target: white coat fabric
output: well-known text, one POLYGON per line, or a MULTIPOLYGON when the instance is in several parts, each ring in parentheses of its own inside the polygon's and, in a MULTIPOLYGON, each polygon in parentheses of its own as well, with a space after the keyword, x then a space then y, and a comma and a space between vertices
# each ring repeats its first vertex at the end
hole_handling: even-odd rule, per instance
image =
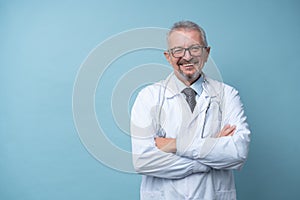
POLYGON ((233 88, 223 83, 211 79, 202 74, 201 90, 201 94, 197 98, 197 103, 193 113, 191 111, 181 91, 182 87, 181 83, 173 73, 165 80, 146 87, 139 93, 133 106, 131 114, 131 132, 132 144, 133 164, 137 172, 143 175, 140 191, 140 200, 181 200, 185 199, 192 200, 232 200, 236 199, 236 192, 232 170, 241 168, 247 157, 250 139, 250 133, 240 98, 237 91, 233 88), (176 138, 177 153, 166 153, 158 149, 155 144, 155 137, 159 137, 176 138), (218 133, 225 124, 236 125, 236 130, 233 136, 217 137, 218 133))

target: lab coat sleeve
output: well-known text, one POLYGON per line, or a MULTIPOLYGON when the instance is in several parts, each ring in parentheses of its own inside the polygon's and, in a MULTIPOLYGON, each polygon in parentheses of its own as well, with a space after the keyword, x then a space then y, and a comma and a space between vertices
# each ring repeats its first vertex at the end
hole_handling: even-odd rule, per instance
POLYGON ((193 173, 204 173, 209 171, 211 168, 203 164, 199 161, 188 158, 181 157, 175 154, 171 153, 166 153, 160 150, 156 147, 154 137, 155 139, 156 128, 155 115, 157 108, 155 105, 158 100, 155 97, 152 91, 146 88, 141 91, 136 100, 133 106, 131 113, 131 130, 132 152, 133 164, 136 171, 141 174, 153 176, 162 178, 175 179, 183 178, 193 173))
MULTIPOLYGON (((246 119, 240 97, 238 93, 233 87, 227 86, 224 90, 224 104, 222 109, 223 115, 223 124, 236 125, 236 130, 233 136, 228 136, 217 138, 214 132, 211 137, 203 138, 196 139, 195 141, 184 141, 184 138, 177 140, 177 155, 183 156, 200 161, 200 162, 209 166, 215 169, 240 169, 243 165, 246 160, 248 153, 249 149, 250 137, 250 131, 247 124, 246 119)), ((216 126, 219 123, 212 122, 208 123, 215 123, 216 126)))

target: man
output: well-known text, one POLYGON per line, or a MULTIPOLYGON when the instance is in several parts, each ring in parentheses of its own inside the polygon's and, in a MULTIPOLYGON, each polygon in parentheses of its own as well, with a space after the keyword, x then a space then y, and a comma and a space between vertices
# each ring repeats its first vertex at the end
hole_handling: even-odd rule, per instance
POLYGON ((173 200, 180 199, 219 200, 236 199, 236 192, 232 170, 241 168, 247 157, 250 138, 250 133, 238 92, 233 88, 223 83, 210 79, 203 74, 202 69, 209 56, 210 48, 207 43, 205 31, 195 23, 188 21, 182 21, 174 24, 168 35, 168 49, 164 54, 174 71, 166 80, 146 87, 139 94, 133 106, 131 116, 131 126, 133 163, 137 172, 143 174, 140 192, 141 200, 151 199, 155 200, 162 199, 173 200))

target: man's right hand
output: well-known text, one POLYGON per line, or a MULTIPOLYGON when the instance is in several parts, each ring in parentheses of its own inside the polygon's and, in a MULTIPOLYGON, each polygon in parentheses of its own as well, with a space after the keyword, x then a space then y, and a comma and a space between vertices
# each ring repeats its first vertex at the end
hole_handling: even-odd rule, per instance
POLYGON ((167 153, 176 153, 176 139, 172 138, 166 138, 159 137, 155 138, 155 143, 158 148, 163 151, 167 153))

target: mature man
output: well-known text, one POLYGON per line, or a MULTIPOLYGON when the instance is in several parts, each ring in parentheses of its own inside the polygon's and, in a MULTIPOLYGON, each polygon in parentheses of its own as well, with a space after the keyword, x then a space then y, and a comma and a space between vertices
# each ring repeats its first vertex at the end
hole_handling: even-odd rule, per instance
POLYGON ((204 30, 195 23, 188 21, 182 21, 174 24, 168 35, 168 49, 164 54, 166 58, 173 68, 173 73, 163 81, 146 87, 139 94, 133 106, 131 116, 131 126, 133 163, 137 172, 143 174, 140 192, 141 200, 155 199, 163 199, 171 200, 182 199, 210 200, 215 199, 226 200, 236 199, 236 192, 232 170, 241 168, 247 157, 250 138, 250 133, 238 92, 233 88, 225 84, 206 77, 202 69, 208 58, 210 50, 204 30))

